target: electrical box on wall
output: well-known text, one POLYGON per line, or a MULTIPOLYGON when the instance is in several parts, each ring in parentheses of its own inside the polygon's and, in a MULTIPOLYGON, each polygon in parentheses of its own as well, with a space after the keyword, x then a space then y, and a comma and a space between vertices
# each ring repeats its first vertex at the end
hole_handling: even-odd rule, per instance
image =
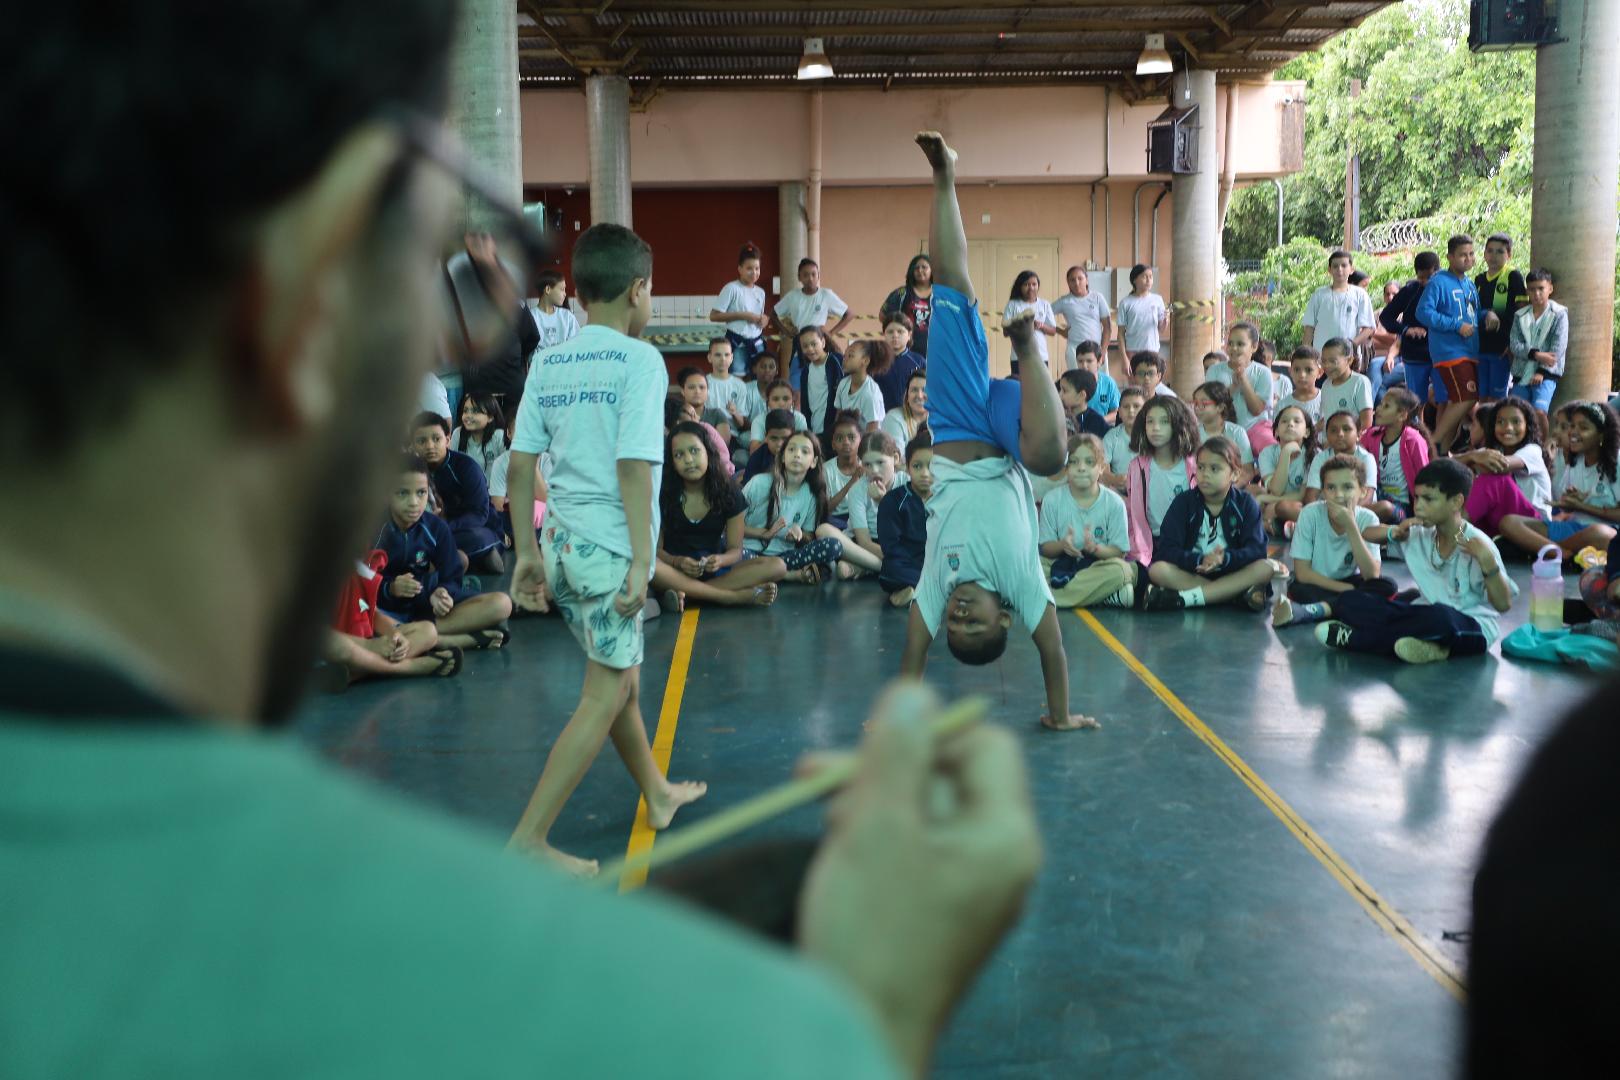
POLYGON ((1194 105, 1186 108, 1169 107, 1147 126, 1147 173, 1152 174, 1191 174, 1198 170, 1198 154, 1199 108, 1194 105))
POLYGON ((1502 51, 1518 48, 1527 48, 1563 40, 1558 34, 1558 0, 1471 0, 1469 46, 1473 52, 1502 51))

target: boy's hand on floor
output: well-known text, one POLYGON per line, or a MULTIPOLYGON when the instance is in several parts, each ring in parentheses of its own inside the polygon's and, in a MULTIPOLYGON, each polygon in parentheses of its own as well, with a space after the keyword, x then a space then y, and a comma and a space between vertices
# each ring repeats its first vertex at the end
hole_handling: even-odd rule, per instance
POLYGON ((936 745, 925 719, 940 708, 936 696, 919 682, 901 682, 880 698, 860 754, 860 772, 843 796, 805 884, 800 907, 799 938, 802 951, 839 974, 866 999, 900 1057, 914 1075, 923 1075, 935 1040, 949 1012, 1017 916, 1040 862, 1040 847, 1020 749, 1009 732, 982 723, 936 745))

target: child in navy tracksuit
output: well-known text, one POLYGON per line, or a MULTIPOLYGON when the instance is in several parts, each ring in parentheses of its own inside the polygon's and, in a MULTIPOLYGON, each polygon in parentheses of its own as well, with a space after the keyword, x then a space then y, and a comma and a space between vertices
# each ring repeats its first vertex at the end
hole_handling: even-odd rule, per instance
POLYGON ((877 542, 883 553, 883 565, 878 574, 879 583, 889 595, 891 606, 904 609, 910 602, 921 573, 927 541, 927 515, 926 502, 932 494, 932 438, 926 427, 906 445, 906 462, 909 482, 891 489, 879 503, 877 519, 877 542))
POLYGON ((1255 612, 1266 610, 1271 578, 1287 574, 1283 565, 1266 557, 1266 545, 1259 502, 1236 485, 1240 464, 1238 449, 1229 438, 1218 436, 1208 439, 1196 453, 1196 486, 1175 496, 1167 510, 1153 545, 1153 560, 1149 567, 1150 586, 1141 604, 1152 610, 1180 609, 1241 599, 1255 612))
POLYGON ((424 411, 412 423, 412 447, 429 469, 430 480, 440 501, 441 514, 463 556, 463 570, 476 562, 479 572, 498 574, 505 569, 501 553, 504 517, 493 508, 484 471, 470 455, 450 449, 450 428, 448 418, 424 411))
POLYGON ((504 593, 481 594, 464 584, 462 560, 447 522, 427 511, 429 486, 427 466, 418 458, 408 455, 400 467, 399 480, 390 498, 389 515, 374 544, 387 557, 378 594, 378 607, 397 622, 435 621, 440 646, 478 649, 503 647, 510 635, 504 623, 512 611, 511 599, 504 593))

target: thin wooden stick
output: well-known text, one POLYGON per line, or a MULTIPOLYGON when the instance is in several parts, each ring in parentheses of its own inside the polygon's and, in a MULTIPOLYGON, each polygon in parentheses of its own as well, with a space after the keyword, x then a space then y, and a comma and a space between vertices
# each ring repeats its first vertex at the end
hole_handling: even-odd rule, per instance
MULTIPOLYGON (((785 783, 690 826, 661 836, 650 851, 606 864, 595 880, 599 885, 617 884, 625 870, 649 870, 701 851, 791 810, 807 804, 849 783, 858 771, 859 760, 854 754, 833 762, 814 775, 785 783)), ((927 722, 936 742, 985 718, 991 703, 984 697, 969 697, 952 704, 927 722)))

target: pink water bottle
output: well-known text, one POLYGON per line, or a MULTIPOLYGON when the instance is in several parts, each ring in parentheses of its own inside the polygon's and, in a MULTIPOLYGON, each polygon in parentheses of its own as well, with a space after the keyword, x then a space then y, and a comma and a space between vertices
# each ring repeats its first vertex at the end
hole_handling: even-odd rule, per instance
POLYGON ((1546 631, 1558 630, 1564 627, 1563 609, 1564 599, 1564 587, 1562 575, 1562 549, 1556 544, 1547 544, 1539 551, 1532 569, 1530 608, 1531 623, 1537 630, 1546 631))

